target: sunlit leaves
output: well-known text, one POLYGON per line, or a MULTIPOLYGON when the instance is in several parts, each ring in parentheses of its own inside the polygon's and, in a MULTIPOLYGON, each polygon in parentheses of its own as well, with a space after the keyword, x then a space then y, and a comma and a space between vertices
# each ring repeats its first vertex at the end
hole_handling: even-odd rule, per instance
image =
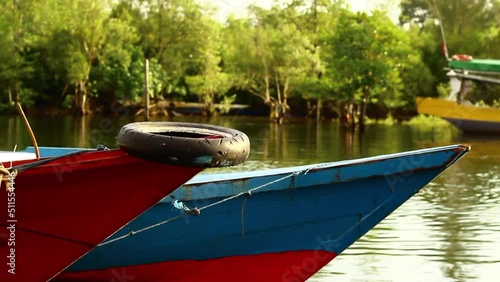
POLYGON ((218 26, 213 22, 207 20, 203 21, 206 37, 199 39, 204 41, 203 48, 200 48, 200 57, 202 61, 198 68, 198 72, 196 75, 186 76, 186 82, 189 87, 189 91, 200 96, 200 101, 204 103, 205 109, 207 115, 213 115, 215 111, 214 102, 215 104, 217 98, 220 101, 227 101, 224 96, 233 84, 232 76, 226 72, 221 68, 221 47, 220 30, 218 26))
POLYGON ((261 97, 265 102, 274 103, 281 101, 285 104, 287 98, 294 93, 296 88, 311 72, 314 60, 313 45, 305 30, 301 30, 296 21, 299 17, 298 12, 274 7, 269 11, 258 7, 251 7, 252 20, 230 20, 225 32, 228 43, 225 49, 225 55, 228 61, 228 67, 233 71, 238 74, 240 86, 261 97))
POLYGON ((339 99, 356 103, 361 103, 364 99, 377 97, 388 102, 398 100, 403 86, 400 74, 414 53, 409 46, 409 38, 400 28, 396 26, 383 14, 368 15, 364 13, 357 13, 345 12, 340 16, 335 33, 330 37, 329 46, 331 55, 328 67, 328 71, 334 78, 336 88, 340 95, 339 99))

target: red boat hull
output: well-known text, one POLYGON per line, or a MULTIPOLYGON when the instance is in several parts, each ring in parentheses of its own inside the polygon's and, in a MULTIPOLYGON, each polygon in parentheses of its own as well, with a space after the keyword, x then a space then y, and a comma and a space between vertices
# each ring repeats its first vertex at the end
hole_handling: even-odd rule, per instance
MULTIPOLYGON (((121 150, 108 150, 106 151, 87 152, 72 156, 65 157, 19 173, 15 179, 14 194, 8 193, 3 184, 0 193, 0 248, 1 264, 0 281, 47 281, 62 271, 69 265, 161 199, 201 171, 202 167, 183 167, 146 161, 129 155, 121 150)), ((13 162, 14 167, 30 161, 13 162)))
POLYGON ((318 250, 309 251, 296 251, 277 253, 271 253, 242 256, 232 256, 215 259, 202 260, 198 261, 194 260, 171 261, 151 264, 81 272, 62 273, 56 277, 54 281, 71 281, 75 282, 82 281, 107 282, 112 281, 133 281, 138 280, 144 282, 161 282, 168 281, 174 282, 209 281, 241 281, 245 282, 264 281, 300 282, 305 281, 336 257, 335 253, 318 250))

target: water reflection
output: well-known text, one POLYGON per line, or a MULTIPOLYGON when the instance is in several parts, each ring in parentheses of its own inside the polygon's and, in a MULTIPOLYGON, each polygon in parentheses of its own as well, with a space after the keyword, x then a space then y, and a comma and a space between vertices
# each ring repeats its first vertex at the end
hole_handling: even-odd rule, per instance
POLYGON ((478 136, 468 137, 453 129, 444 126, 441 130, 415 126, 410 132, 402 131, 411 134, 415 147, 427 147, 466 142, 472 145, 472 151, 466 157, 449 169, 350 248, 342 255, 324 269, 322 273, 313 277, 310 281, 497 281, 500 274, 500 172, 500 140, 496 137, 478 136))
MULTIPOLYGON (((458 143, 468 143, 472 145, 472 151, 459 162, 450 168, 332 262, 310 280, 319 281, 497 281, 500 273, 500 137, 466 136, 452 126, 380 125, 367 125, 364 135, 342 130, 338 124, 330 122, 292 121, 285 125, 270 124, 266 118, 219 117, 211 120, 213 124, 236 128, 248 134, 251 141, 251 154, 247 162, 240 166, 221 170, 250 170, 348 159, 458 143)), ((96 116, 83 118, 63 117, 49 117, 29 119, 40 145, 53 146, 94 147, 98 144, 115 147, 115 137, 122 125, 134 120, 134 117, 103 117, 96 116)), ((3 134, 0 138, 0 150, 11 150, 16 143, 20 149, 31 144, 29 137, 21 119, 2 115, 0 122, 3 134)), ((173 121, 205 122, 197 117, 175 117, 173 121)), ((204 173, 212 173, 220 170, 211 169, 204 173)))
POLYGON ((434 221, 437 226, 442 229, 443 235, 442 239, 443 259, 447 263, 442 269, 445 276, 453 278, 457 281, 485 281, 482 273, 477 273, 475 265, 480 264, 494 264, 499 262, 498 254, 500 249, 497 245, 500 238, 500 225, 498 221, 491 221, 491 215, 499 215, 500 193, 500 184, 498 180, 500 169, 500 159, 498 148, 500 148, 500 141, 495 140, 460 139, 470 143, 473 149, 464 161, 458 163, 447 171, 446 178, 442 177, 435 180, 433 184, 421 194, 422 199, 437 207, 435 212, 424 216, 434 221), (491 252, 495 248, 498 252, 491 252))

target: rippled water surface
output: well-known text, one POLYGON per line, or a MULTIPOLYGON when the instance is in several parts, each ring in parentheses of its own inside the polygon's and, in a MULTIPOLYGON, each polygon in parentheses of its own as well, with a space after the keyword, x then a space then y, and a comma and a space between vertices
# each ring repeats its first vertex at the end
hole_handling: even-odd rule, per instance
MULTIPOLYGON (((378 155, 422 148, 460 143, 466 143, 472 146, 471 152, 437 178, 309 280, 311 281, 500 281, 500 136, 466 136, 451 126, 445 125, 368 125, 365 134, 345 134, 336 123, 324 122, 317 124, 312 121, 292 121, 282 126, 271 124, 265 119, 238 117, 219 117, 209 122, 239 129, 247 133, 251 140, 251 155, 246 163, 229 170, 247 170, 331 161, 378 155)), ((62 117, 29 118, 39 144, 45 146, 93 147, 102 143, 109 147, 115 147, 114 139, 120 127, 133 119, 113 117, 88 117, 84 118, 62 117)), ((15 117, 0 116, 0 126, 5 134, 0 139, 0 150, 11 150, 16 143, 21 148, 32 144, 21 120, 15 117)), ((196 118, 175 118, 175 121, 203 121, 196 118)), ((212 169, 205 172, 212 173, 219 170, 212 169)))

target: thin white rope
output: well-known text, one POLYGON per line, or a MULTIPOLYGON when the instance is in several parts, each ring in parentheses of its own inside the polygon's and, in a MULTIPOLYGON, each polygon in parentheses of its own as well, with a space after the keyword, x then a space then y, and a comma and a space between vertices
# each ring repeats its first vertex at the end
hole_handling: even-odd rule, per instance
POLYGON ((241 192, 200 208, 192 208, 190 209, 181 202, 174 200, 172 203, 177 209, 184 210, 185 213, 168 219, 160 222, 128 233, 123 235, 101 243, 97 245, 98 247, 106 245, 126 238, 146 231, 160 226, 177 219, 189 215, 199 215, 202 210, 207 209, 225 202, 245 195, 251 195, 252 192, 263 188, 270 185, 284 180, 291 177, 301 174, 306 174, 312 169, 319 167, 323 165, 317 165, 300 171, 296 171, 285 176, 261 185, 251 189, 247 191, 241 192))

